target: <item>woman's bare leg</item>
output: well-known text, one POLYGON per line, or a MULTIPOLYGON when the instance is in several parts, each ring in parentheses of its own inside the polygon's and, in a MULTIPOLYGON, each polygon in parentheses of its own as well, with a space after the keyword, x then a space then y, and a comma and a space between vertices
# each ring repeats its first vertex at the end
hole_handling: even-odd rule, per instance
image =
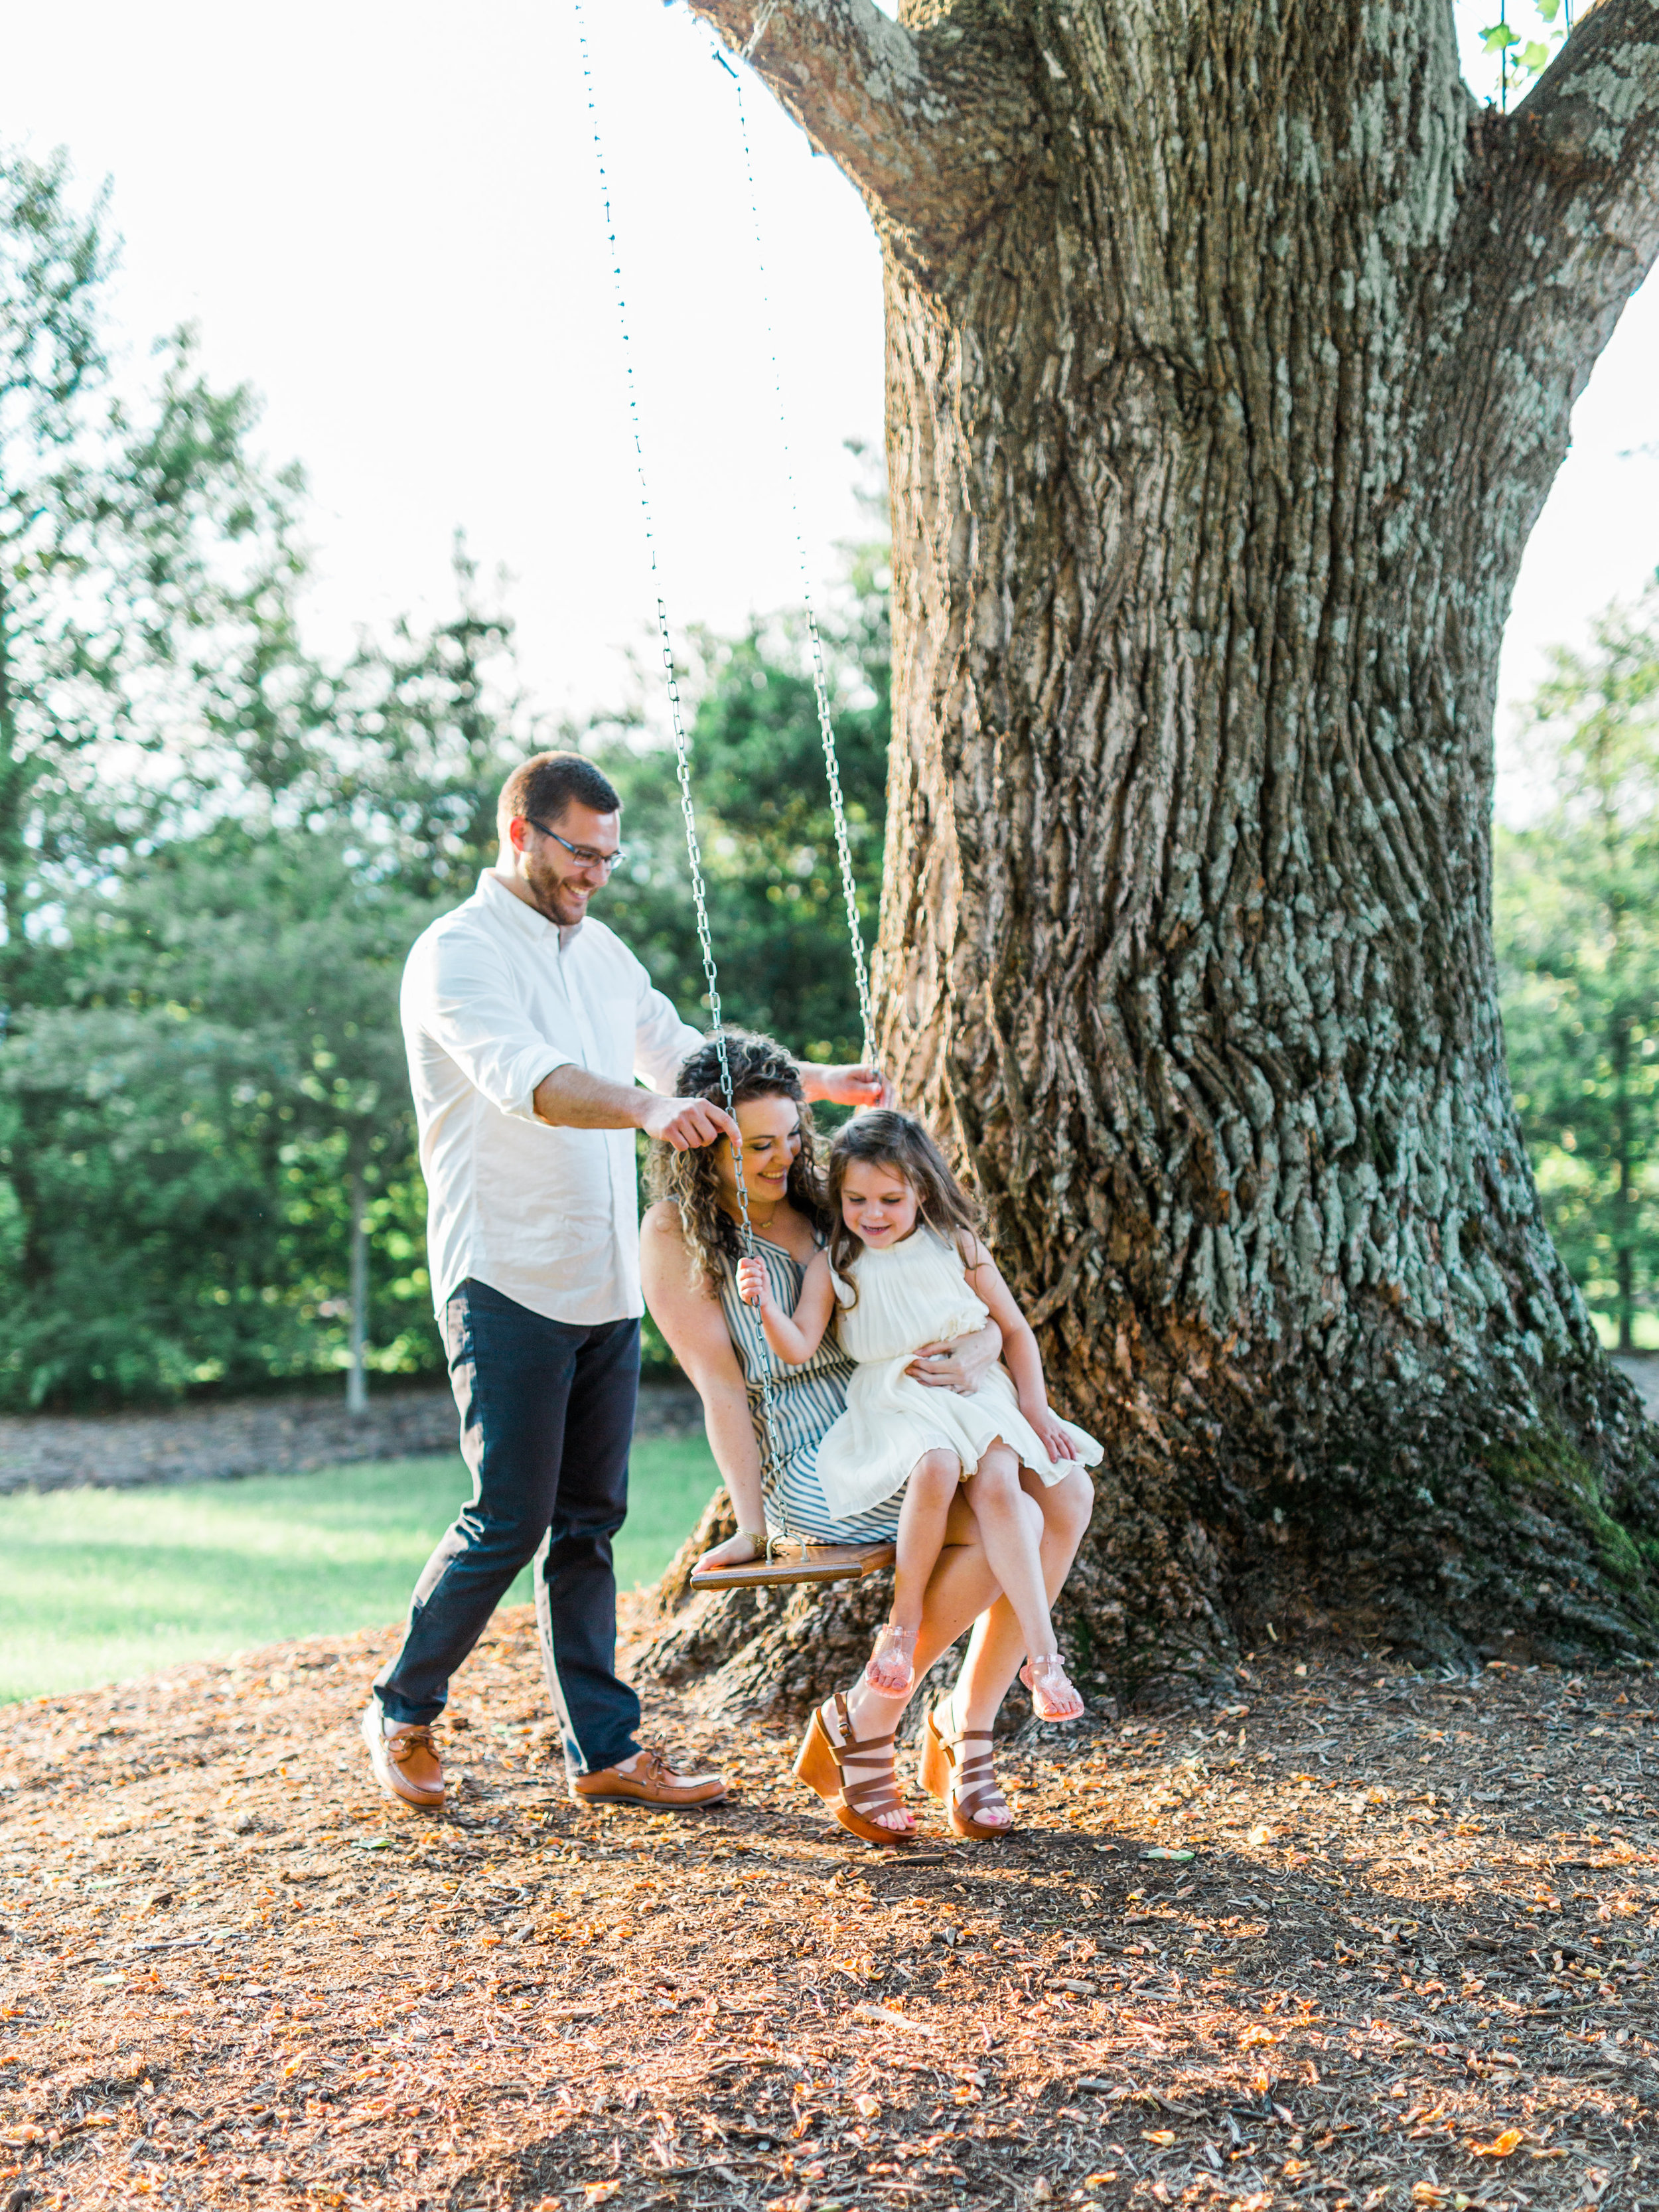
POLYGON ((892 1601, 889 1616, 865 1673, 868 1685, 890 1696, 908 1696, 916 1678, 915 1656, 928 1585, 943 1547, 950 1510, 960 1484, 960 1463, 953 1452, 935 1449, 924 1455, 907 1479, 898 1524, 892 1601))

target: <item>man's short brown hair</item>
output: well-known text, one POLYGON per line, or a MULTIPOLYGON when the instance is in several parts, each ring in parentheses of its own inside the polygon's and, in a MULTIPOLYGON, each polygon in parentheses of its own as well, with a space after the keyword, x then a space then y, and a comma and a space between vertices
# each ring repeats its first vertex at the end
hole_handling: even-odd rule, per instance
POLYGON ((510 774, 500 793, 497 810, 498 832, 504 840, 511 819, 529 817, 548 823, 556 823, 570 804, 580 804, 601 815, 620 811, 621 798, 606 777, 586 758, 571 751, 547 751, 525 761, 510 774))

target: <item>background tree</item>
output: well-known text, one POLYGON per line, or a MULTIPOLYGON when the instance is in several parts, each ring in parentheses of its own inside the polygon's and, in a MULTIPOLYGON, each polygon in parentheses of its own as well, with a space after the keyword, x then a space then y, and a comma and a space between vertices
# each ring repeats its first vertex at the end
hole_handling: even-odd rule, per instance
MULTIPOLYGON (((433 913, 465 897, 494 855, 495 793, 510 763, 551 738, 526 706, 514 667, 514 624, 457 538, 452 611, 363 638, 343 666, 320 663, 304 638, 303 479, 258 459, 253 397, 207 386, 183 337, 167 347, 153 396, 118 406, 103 357, 100 288, 110 259, 100 205, 77 214, 64 161, 0 163, 0 691, 6 743, 0 765, 0 1404, 20 1408, 264 1388, 346 1370, 351 1403, 362 1404, 368 1373, 435 1370, 442 1355, 428 1310, 423 1200, 398 1021, 398 975, 409 943, 433 913)), ((830 1055, 855 1031, 849 967, 823 951, 839 913, 812 704, 789 625, 779 620, 738 640, 702 639, 696 741, 719 811, 708 823, 720 889, 741 940, 727 979, 738 1018, 771 1020, 830 1055)), ((603 752, 627 794, 633 859, 611 909, 692 1010, 701 996, 672 767, 635 717, 564 734, 603 752)), ((884 581, 873 553, 860 556, 845 631, 829 641, 848 721, 855 835, 878 847, 886 732, 884 581)))
POLYGON ((253 395, 212 389, 195 369, 187 333, 166 345, 155 392, 133 404, 114 396, 105 353, 102 290, 112 258, 102 200, 78 209, 64 157, 0 156, 0 1403, 106 1401, 272 1382, 348 1363, 358 1402, 368 1360, 395 1370, 434 1364, 422 1244, 422 1203, 397 1020, 398 969, 434 903, 470 889, 505 754, 522 748, 521 717, 495 682, 511 626, 480 607, 471 568, 457 549, 458 612, 426 633, 405 623, 331 671, 307 653, 298 612, 310 565, 298 528, 303 477, 258 459, 253 395), (370 1313, 370 1241, 386 1264, 370 1313))
POLYGON ((349 821, 410 895, 452 905, 471 895, 479 871, 495 858, 495 798, 510 767, 547 740, 522 697, 514 660, 514 624, 506 611, 480 590, 477 567, 458 532, 453 555, 455 611, 425 631, 404 617, 384 640, 366 636, 339 683, 331 741, 316 761, 313 804, 331 817, 349 821))
POLYGON ((1659 1305, 1659 592, 1632 615, 1616 611, 1598 624, 1591 655, 1559 652, 1534 711, 1550 758, 1555 803, 1541 821, 1522 831, 1498 832, 1496 915, 1510 1068, 1543 1205, 1557 1247, 1593 1307, 1611 1316, 1621 1350, 1633 1347, 1637 1318, 1659 1305))
POLYGON ((67 1004, 33 1012, 0 1058, 0 1113, 28 1106, 34 1136, 28 1188, 40 1287, 4 1297, 3 1397, 14 1404, 138 1399, 213 1383, 236 1389, 330 1367, 345 1340, 360 1403, 366 1340, 377 1337, 385 1364, 432 1364, 418 1173, 396 1007, 401 963, 431 908, 366 873, 340 833, 232 821, 148 855, 143 866, 64 912, 73 973, 67 1004), (375 1221, 398 1238, 403 1264, 379 1290, 378 1328, 367 1310, 367 1234, 375 1221), (398 1358, 400 1335, 413 1339, 416 1358, 398 1358))
POLYGON ((38 785, 89 739, 85 709, 76 713, 76 678, 84 677, 96 690, 108 659, 88 647, 75 617, 71 579, 79 563, 70 551, 87 501, 73 448, 84 412, 84 396, 105 370, 90 303, 108 268, 98 213, 78 219, 65 204, 64 161, 43 167, 15 155, 0 155, 0 1017, 13 1001, 28 947, 31 820, 38 785))
POLYGON ((113 260, 101 200, 83 214, 74 206, 64 156, 43 164, 0 150, 0 1016, 44 988, 24 973, 46 955, 32 919, 76 872, 143 834, 155 802, 130 756, 176 745, 201 675, 234 652, 272 568, 292 567, 292 509, 303 488, 298 471, 265 472, 248 450, 258 408, 245 387, 217 392, 195 371, 188 331, 166 343, 159 388, 137 414, 111 393, 102 332, 102 289, 113 260))
POLYGON ((690 0, 770 88, 864 195, 884 250, 894 543, 894 731, 878 979, 889 1058, 978 1182, 1000 1258, 1040 1320, 1059 1396, 1109 1443, 1101 1510, 1070 1600, 1073 1644, 1119 1680, 1209 1664, 1245 1622, 1287 1607, 1449 1652, 1520 1633, 1547 1648, 1652 1646, 1659 1503, 1653 1443, 1547 1237, 1504 1072, 1490 925, 1491 719, 1501 629, 1526 538, 1566 446, 1570 404, 1659 243, 1659 5, 1603 0, 1508 117, 1481 110, 1461 80, 1449 0, 1253 11, 1228 0, 902 0, 896 22, 866 0, 690 0))
MULTIPOLYGON (((32 1012, 60 1003, 69 970, 55 917, 61 901, 149 836, 171 801, 165 778, 146 778, 142 766, 177 744, 202 671, 231 649, 243 626, 246 580, 289 536, 298 475, 263 472, 247 449, 256 410, 246 391, 215 392, 194 369, 188 333, 166 344, 158 389, 136 410, 112 394, 101 329, 101 294, 112 259, 101 200, 82 213, 74 206, 66 161, 0 153, 0 1037, 15 1038, 32 1012)), ((0 1125, 0 1201, 15 1295, 25 1307, 50 1302, 49 1265, 40 1232, 48 1216, 36 1174, 52 1144, 40 1097, 26 1085, 11 1089, 0 1125)))
MULTIPOLYGON (((862 1045, 821 741, 803 625, 779 617, 730 640, 700 631, 687 677, 699 833, 715 920, 723 1000, 732 1019, 773 1031, 802 1053, 825 1061, 858 1057, 862 1045)), ((580 740, 622 793, 629 862, 611 884, 603 914, 646 963, 658 985, 695 1021, 705 1007, 706 988, 694 929, 678 791, 672 753, 660 743, 641 743, 636 724, 599 721, 580 740)), ((848 550, 848 590, 821 625, 866 944, 872 941, 878 915, 890 713, 885 546, 877 542, 848 550)))

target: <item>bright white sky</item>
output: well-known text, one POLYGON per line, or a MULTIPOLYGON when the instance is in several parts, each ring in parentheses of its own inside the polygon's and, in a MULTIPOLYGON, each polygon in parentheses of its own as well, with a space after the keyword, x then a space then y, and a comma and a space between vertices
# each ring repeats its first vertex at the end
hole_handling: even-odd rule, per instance
MULTIPOLYGON (((303 459, 313 483, 319 641, 343 647, 359 624, 444 607, 451 533, 462 526, 483 566, 509 570, 526 675, 543 705, 580 713, 621 696, 623 655, 651 616, 613 304, 571 0, 443 1, 292 0, 279 14, 200 0, 78 0, 71 18, 34 0, 0 0, 7 95, 0 133, 40 153, 64 143, 88 188, 109 175, 125 251, 116 307, 131 353, 181 319, 198 323, 210 373, 264 392, 269 453, 303 459)), ((725 625, 799 597, 730 78, 684 8, 652 0, 590 0, 588 16, 671 617, 725 625)), ((836 542, 859 532, 846 438, 880 444, 882 335, 879 263, 860 201, 755 87, 749 99, 779 357, 788 400, 801 513, 815 586, 834 572, 836 542)), ((1635 597, 1659 559, 1659 286, 1634 301, 1576 413, 1573 448, 1528 553, 1506 648, 1503 694, 1513 702, 1535 680, 1540 644, 1583 639, 1589 617, 1613 596, 1635 597)), ((1524 810, 1527 793, 1512 771, 1500 803, 1524 810)), ((1480 0, 1459 9, 1471 33, 1485 21, 1480 0)))

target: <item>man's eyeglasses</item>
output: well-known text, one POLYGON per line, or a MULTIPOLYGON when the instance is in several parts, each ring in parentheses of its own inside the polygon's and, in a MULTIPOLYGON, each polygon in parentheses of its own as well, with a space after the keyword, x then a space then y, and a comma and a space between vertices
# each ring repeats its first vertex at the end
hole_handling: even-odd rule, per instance
POLYGON ((544 836, 551 839, 566 851, 580 866, 602 868, 607 876, 627 857, 622 848, 608 854, 600 853, 590 848, 573 843, 546 824, 535 817, 526 816, 522 817, 544 836))

